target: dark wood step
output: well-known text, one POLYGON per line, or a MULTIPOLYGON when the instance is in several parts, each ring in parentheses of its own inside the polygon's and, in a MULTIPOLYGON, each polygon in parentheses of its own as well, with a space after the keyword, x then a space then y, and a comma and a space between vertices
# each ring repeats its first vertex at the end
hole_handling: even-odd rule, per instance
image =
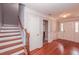
POLYGON ((24 44, 21 42, 17 42, 19 43, 15 43, 3 46, 0 46, 0 49, 4 49, 9 47, 14 46, 21 44, 24 44))
POLYGON ((0 42, 1 43, 12 41, 18 40, 23 38, 13 38, 13 39, 1 41, 0 42))
POLYGON ((12 31, 10 32, 0 32, 1 33, 16 33, 21 31, 12 31))
POLYGON ((11 55, 11 54, 19 51, 25 48, 21 47, 17 47, 19 48, 14 49, 1 53, 0 54, 1 55, 11 55))
POLYGON ((0 38, 7 37, 18 36, 22 34, 12 34, 14 35, 10 35, 0 36, 0 38))

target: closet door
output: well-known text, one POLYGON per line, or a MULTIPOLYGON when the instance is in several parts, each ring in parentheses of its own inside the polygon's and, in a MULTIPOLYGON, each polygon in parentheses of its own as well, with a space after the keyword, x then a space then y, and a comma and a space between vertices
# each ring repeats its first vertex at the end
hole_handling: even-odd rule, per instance
POLYGON ((65 22, 64 25, 64 32, 63 36, 64 34, 64 39, 72 41, 74 40, 74 34, 73 36, 74 32, 74 22, 65 22))
POLYGON ((42 42, 41 35, 43 35, 39 32, 41 32, 40 28, 41 29, 40 25, 41 21, 40 23, 41 18, 37 15, 35 15, 31 13, 29 13, 28 16, 28 25, 27 28, 29 33, 30 31, 30 40, 29 38, 30 42, 30 50, 31 50, 42 47, 42 42))

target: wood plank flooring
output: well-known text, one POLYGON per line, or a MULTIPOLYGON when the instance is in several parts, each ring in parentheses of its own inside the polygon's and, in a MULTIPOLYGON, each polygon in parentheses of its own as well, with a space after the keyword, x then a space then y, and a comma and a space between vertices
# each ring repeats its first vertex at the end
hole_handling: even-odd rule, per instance
POLYGON ((54 41, 50 43, 45 45, 41 48, 36 49, 30 52, 31 55, 78 55, 79 53, 79 43, 76 43, 71 41, 59 39, 55 40, 54 41))

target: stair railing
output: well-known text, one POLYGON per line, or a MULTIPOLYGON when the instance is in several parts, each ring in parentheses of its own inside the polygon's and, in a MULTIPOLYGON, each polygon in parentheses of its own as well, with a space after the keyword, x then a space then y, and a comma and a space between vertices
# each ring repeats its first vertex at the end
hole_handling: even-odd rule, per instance
POLYGON ((30 35, 27 31, 23 26, 19 17, 18 15, 18 24, 20 27, 24 37, 27 37, 22 39, 25 40, 26 40, 26 45, 25 43, 24 48, 25 54, 29 54, 28 55, 30 54, 29 45, 29 41, 30 35))

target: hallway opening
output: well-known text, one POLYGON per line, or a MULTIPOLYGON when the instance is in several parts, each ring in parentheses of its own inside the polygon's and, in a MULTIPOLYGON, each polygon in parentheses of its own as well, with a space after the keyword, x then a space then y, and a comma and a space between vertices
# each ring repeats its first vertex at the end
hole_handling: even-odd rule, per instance
POLYGON ((47 42, 48 44, 48 21, 47 20, 43 20, 43 44, 44 46, 47 42))

